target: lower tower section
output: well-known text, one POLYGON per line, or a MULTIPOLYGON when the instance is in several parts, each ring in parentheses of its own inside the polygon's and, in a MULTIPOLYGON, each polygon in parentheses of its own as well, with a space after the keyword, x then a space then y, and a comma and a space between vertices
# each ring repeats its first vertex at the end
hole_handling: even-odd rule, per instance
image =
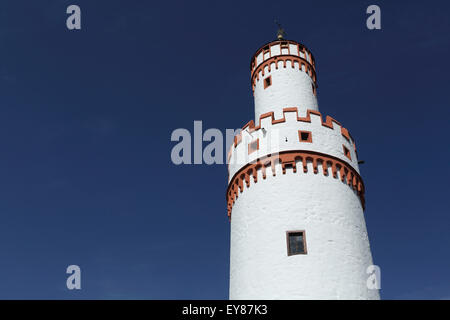
POLYGON ((337 121, 329 117, 324 121, 319 111, 307 110, 307 117, 300 117, 297 108, 286 108, 282 111, 283 117, 278 119, 271 113, 261 116, 257 127, 252 121, 244 127, 240 135, 236 136, 228 156, 229 164, 229 183, 227 193, 227 204, 231 224, 230 269, 230 299, 379 299, 379 291, 367 288, 367 268, 373 264, 364 216, 364 183, 359 174, 356 146, 348 131, 337 121))
POLYGON ((312 161, 307 160, 307 173, 302 168, 302 160, 298 158, 296 173, 292 167, 286 169, 284 175, 281 163, 275 165, 275 177, 270 170, 264 179, 261 169, 257 173, 257 184, 251 179, 249 188, 244 182, 244 190, 235 202, 232 210, 231 227, 230 288, 230 299, 378 299, 378 292, 368 289, 366 285, 367 276, 366 269, 372 262, 361 202, 356 190, 348 186, 347 181, 342 181, 339 174, 334 178, 330 167, 327 175, 323 175, 323 167, 319 165, 315 174, 312 161), (303 246, 295 246, 290 240, 291 234, 301 233, 303 246), (289 251, 302 252, 291 255, 289 251))

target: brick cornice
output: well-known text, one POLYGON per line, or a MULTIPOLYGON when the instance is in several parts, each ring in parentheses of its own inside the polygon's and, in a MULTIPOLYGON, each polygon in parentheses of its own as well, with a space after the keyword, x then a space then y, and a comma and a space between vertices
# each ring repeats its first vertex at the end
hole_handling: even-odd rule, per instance
POLYGON ((283 66, 285 69, 287 65, 287 61, 291 61, 291 67, 295 68, 296 64, 294 63, 297 62, 297 66, 299 70, 303 70, 303 66, 305 67, 306 73, 310 76, 314 83, 317 89, 318 88, 316 74, 314 66, 310 64, 307 60, 301 57, 293 55, 276 55, 266 60, 260 64, 258 66, 251 74, 251 81, 253 91, 256 85, 256 80, 259 80, 259 73, 262 72, 262 76, 266 75, 265 74, 265 68, 268 67, 268 72, 270 72, 272 67, 270 66, 275 63, 275 69, 279 69, 278 64, 281 60, 283 62, 283 66))
MULTIPOLYGON (((272 124, 282 123, 286 122, 286 118, 285 113, 292 112, 296 112, 297 121, 306 122, 311 123, 311 114, 315 115, 320 117, 320 120, 323 126, 328 128, 333 129, 333 122, 341 127, 341 134, 350 142, 356 143, 355 141, 346 128, 343 127, 340 122, 329 116, 326 116, 325 121, 323 121, 322 114, 318 111, 308 109, 306 113, 306 117, 298 117, 298 107, 292 107, 288 108, 283 108, 283 118, 275 119, 274 112, 270 112, 260 115, 258 124, 256 127, 253 120, 251 120, 241 128, 243 132, 248 126, 249 133, 259 130, 261 127, 261 120, 270 116, 272 124)), ((234 138, 234 148, 241 142, 242 138, 241 134, 237 134, 234 138)))
POLYGON ((356 191, 360 199, 363 209, 365 208, 364 189, 364 184, 362 179, 358 173, 351 166, 341 159, 328 155, 316 152, 297 150, 287 151, 274 155, 268 155, 248 164, 235 173, 228 185, 226 196, 228 216, 231 219, 232 208, 236 200, 244 190, 244 181, 248 189, 251 186, 250 181, 250 176, 253 176, 253 183, 258 183, 258 178, 257 171, 261 170, 263 179, 266 179, 266 168, 270 167, 273 176, 276 176, 275 163, 280 162, 282 169, 282 173, 286 174, 286 167, 291 167, 294 173, 297 173, 296 161, 301 160, 304 174, 308 172, 307 160, 312 162, 314 174, 318 174, 318 166, 322 166, 322 171, 324 176, 328 176, 328 168, 331 168, 333 178, 338 178, 338 172, 342 182, 346 183, 349 187, 356 191))
MULTIPOLYGON (((270 48, 273 46, 285 44, 289 44, 294 45, 297 49, 298 53, 302 52, 305 56, 309 55, 311 60, 313 64, 313 66, 315 65, 315 61, 314 57, 312 53, 305 45, 293 40, 277 40, 279 39, 267 43, 258 49, 253 55, 251 59, 250 65, 250 69, 252 73, 254 70, 258 65, 256 58, 260 53, 264 51, 266 52, 270 52, 270 48), (268 51, 266 50, 269 49, 268 51)), ((289 51, 290 53, 290 49, 288 49, 289 51)))

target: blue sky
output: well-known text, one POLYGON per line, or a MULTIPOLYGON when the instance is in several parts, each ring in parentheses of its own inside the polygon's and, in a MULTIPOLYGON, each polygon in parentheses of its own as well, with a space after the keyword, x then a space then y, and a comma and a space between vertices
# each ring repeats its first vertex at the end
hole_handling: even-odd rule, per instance
POLYGON ((0 298, 79 299, 112 298, 141 299, 224 299, 228 298, 229 230, 225 199, 227 172, 225 165, 173 165, 170 159, 172 131, 177 128, 193 129, 193 120, 203 120, 203 128, 240 128, 254 116, 249 69, 250 58, 258 48, 276 37, 275 17, 284 25, 289 39, 301 41, 313 52, 317 63, 319 111, 340 121, 357 141, 359 157, 367 162, 360 168, 366 187, 366 220, 375 263, 381 267, 382 299, 450 299, 450 218, 448 206, 449 102, 450 4, 444 1, 220 1, 45 1, 7 0, 0 5, 0 298), (81 6, 82 30, 69 32, 65 25, 67 7, 70 3, 81 6), (70 291, 66 289, 66 266, 77 263, 82 269, 82 289, 70 291), (365 9, 373 3, 381 7, 382 31, 367 30, 365 9))

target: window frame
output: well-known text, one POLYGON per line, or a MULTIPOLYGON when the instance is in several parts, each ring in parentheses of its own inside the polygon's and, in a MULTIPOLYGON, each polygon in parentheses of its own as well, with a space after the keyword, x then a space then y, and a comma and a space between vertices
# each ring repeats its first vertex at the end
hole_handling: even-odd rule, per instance
POLYGON ((346 156, 349 160, 353 160, 351 158, 351 154, 350 149, 348 149, 344 144, 343 146, 343 150, 344 156, 346 156))
POLYGON ((311 131, 303 130, 298 130, 299 140, 301 142, 313 143, 312 142, 312 133, 311 131), (302 133, 308 133, 309 135, 307 140, 303 140, 302 137, 302 133))
POLYGON ((301 255, 305 255, 309 252, 307 252, 306 234, 305 230, 289 230, 291 231, 286 231, 286 235, 287 251, 287 256, 301 255), (291 253, 290 246, 289 238, 290 234, 294 234, 295 233, 302 233, 303 245, 303 252, 299 253, 291 253))

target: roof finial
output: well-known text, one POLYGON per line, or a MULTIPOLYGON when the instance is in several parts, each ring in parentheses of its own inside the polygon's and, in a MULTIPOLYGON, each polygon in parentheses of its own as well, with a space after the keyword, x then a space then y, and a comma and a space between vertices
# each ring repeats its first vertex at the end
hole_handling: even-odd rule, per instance
POLYGON ((286 33, 284 29, 282 27, 280 23, 279 24, 277 20, 275 20, 275 22, 277 25, 278 26, 277 37, 278 40, 283 40, 285 35, 286 35, 286 33))

